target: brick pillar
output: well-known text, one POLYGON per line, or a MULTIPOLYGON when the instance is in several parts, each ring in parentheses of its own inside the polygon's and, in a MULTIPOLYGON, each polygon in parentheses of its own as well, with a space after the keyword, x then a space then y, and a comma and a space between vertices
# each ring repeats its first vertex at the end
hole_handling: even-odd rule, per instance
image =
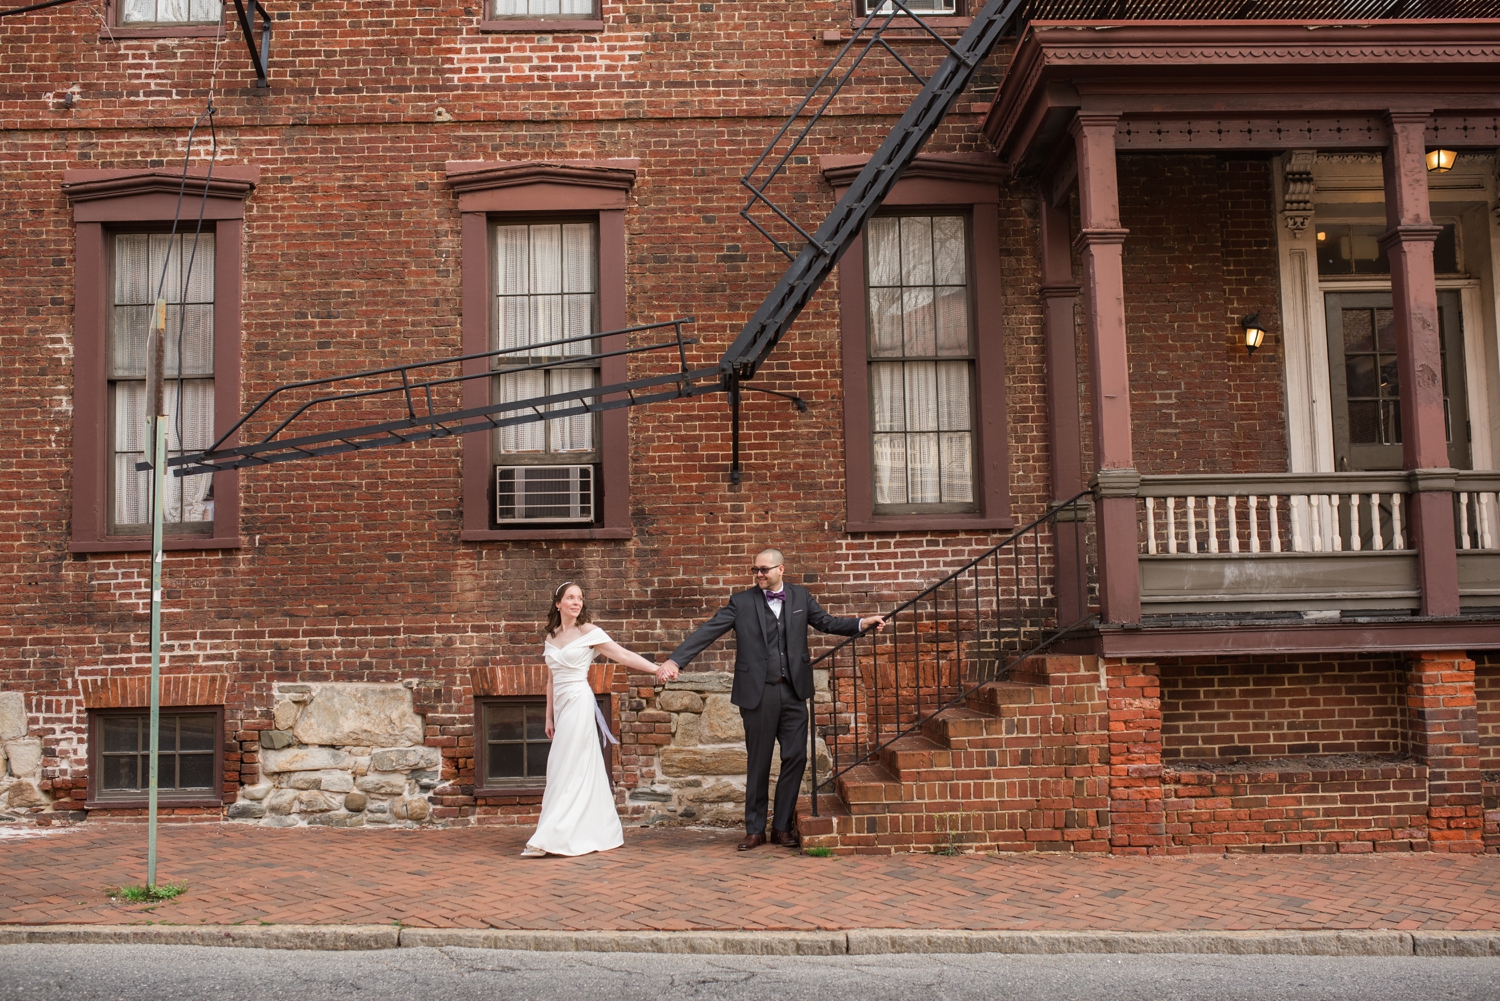
POLYGON ((1426 113, 1389 113, 1390 144, 1384 155, 1384 177, 1388 230, 1380 242, 1390 257, 1397 348, 1404 466, 1414 471, 1411 510, 1412 533, 1418 553, 1422 614, 1432 616, 1457 615, 1459 602, 1453 507, 1453 483, 1446 438, 1440 349, 1441 337, 1434 272, 1434 242, 1441 231, 1431 218, 1425 159, 1425 130, 1430 116, 1426 113), (1424 470, 1445 470, 1437 476, 1424 470))
POLYGON ((1077 164, 1081 228, 1075 244, 1082 264, 1090 363, 1092 426, 1094 440, 1097 551, 1101 619, 1110 623, 1132 623, 1140 619, 1139 545, 1135 494, 1140 481, 1133 462, 1123 278, 1123 243, 1128 233, 1120 224, 1115 138, 1118 115, 1079 113, 1072 126, 1077 164))
POLYGON ((1165 854, 1167 844, 1162 801, 1162 760, 1160 687, 1157 666, 1114 658, 1100 658, 1108 695, 1110 840, 1112 854, 1165 854))
POLYGON ((1482 853, 1483 849, 1483 800, 1475 687, 1475 665, 1463 651, 1422 652, 1409 659, 1406 698, 1406 726, 1410 752, 1429 769, 1429 803, 1428 816, 1430 845, 1433 851, 1482 853))

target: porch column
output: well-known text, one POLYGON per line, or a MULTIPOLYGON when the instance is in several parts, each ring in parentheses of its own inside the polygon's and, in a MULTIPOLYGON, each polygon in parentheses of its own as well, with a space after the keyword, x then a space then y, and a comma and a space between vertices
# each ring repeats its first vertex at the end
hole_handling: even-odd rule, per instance
MULTIPOLYGON (((1048 400, 1052 491, 1055 503, 1074 497, 1083 490, 1076 338, 1076 303, 1080 287, 1074 279, 1068 236, 1069 222, 1066 210, 1053 204, 1045 183, 1039 190, 1043 321, 1046 361, 1046 388, 1048 400)), ((1056 584, 1060 617, 1071 622, 1088 613, 1087 570, 1076 521, 1058 525, 1056 537, 1056 584)), ((1059 520, 1076 516, 1074 512, 1060 512, 1059 520)))
POLYGON ((1133 465, 1122 263, 1123 243, 1128 231, 1120 226, 1115 146, 1117 114, 1078 113, 1070 129, 1076 148, 1081 230, 1075 244, 1082 262, 1089 350, 1095 473, 1097 549, 1101 619, 1112 624, 1140 621, 1136 496, 1140 478, 1133 465))
POLYGON ((1412 470, 1412 534, 1417 550, 1422 615, 1457 615, 1459 603, 1452 492, 1443 401, 1441 346, 1434 267, 1434 243, 1441 230, 1431 222, 1425 159, 1425 131, 1430 115, 1426 112, 1389 112, 1390 144, 1384 155, 1384 185, 1389 230, 1380 240, 1390 259, 1400 387, 1400 411, 1405 468, 1412 470), (1445 470, 1434 475, 1425 470, 1445 470))
POLYGON ((1409 658, 1406 691, 1406 726, 1411 754, 1428 768, 1428 819, 1430 848, 1435 851, 1483 853, 1483 795, 1474 663, 1464 651, 1421 652, 1409 658))

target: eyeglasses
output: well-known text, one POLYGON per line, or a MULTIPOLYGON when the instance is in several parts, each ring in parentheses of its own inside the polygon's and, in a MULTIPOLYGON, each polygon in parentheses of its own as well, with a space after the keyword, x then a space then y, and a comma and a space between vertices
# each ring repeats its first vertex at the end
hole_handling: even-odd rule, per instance
POLYGON ((785 565, 783 564, 778 564, 773 566, 768 567, 752 566, 751 570, 754 575, 768 575, 774 570, 785 565))

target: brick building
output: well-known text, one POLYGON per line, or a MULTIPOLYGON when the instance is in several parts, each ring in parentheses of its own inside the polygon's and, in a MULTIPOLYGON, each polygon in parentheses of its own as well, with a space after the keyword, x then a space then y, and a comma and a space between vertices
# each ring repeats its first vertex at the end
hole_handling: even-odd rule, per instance
MULTIPOLYGON (((1049 21, 1044 5, 1000 45, 753 381, 764 392, 742 396, 739 481, 729 475, 733 433, 722 394, 183 480, 169 491, 163 662, 163 808, 171 818, 352 825, 531 823, 539 807, 540 624, 557 581, 581 580, 598 621, 626 646, 657 659, 747 578, 747 554, 771 543, 836 614, 903 604, 945 580, 895 631, 819 663, 819 770, 840 770, 801 825, 810 842, 866 852, 942 847, 1118 851, 1500 850, 1495 797, 1500 761, 1500 284, 1500 20, 1326 20, 1309 3, 1305 21, 1049 21), (958 571, 998 546, 992 593, 958 571), (982 621, 1004 606, 1032 616, 1012 634, 982 621), (566 501, 538 507, 541 485, 565 486, 566 501)), ((49 822, 142 815, 149 565, 142 449, 144 330, 158 294, 170 302, 173 449, 200 451, 279 384, 521 346, 528 369, 439 388, 454 405, 486 405, 676 371, 659 353, 619 354, 673 328, 603 337, 604 356, 534 344, 689 317, 688 367, 713 366, 781 274, 786 260, 741 219, 740 177, 863 17, 850 0, 762 3, 475 0, 467 5, 271 3, 269 86, 258 86, 233 3, 100 0, 3 19, 3 340, 6 612, 0 623, 0 810, 49 822)), ((622 740, 612 759, 622 812, 643 822, 738 818, 744 749, 727 691, 730 650, 716 647, 672 687, 642 687, 600 666, 595 687, 622 740)), ((778 182, 780 198, 813 225, 833 207, 917 92, 902 67, 876 50, 778 182)), ((892 23, 889 46, 925 74, 945 53, 909 21, 892 23)), ((934 0, 930 26, 951 42, 979 8, 934 0)), ((366 423, 388 417, 375 399, 356 409, 366 423)))

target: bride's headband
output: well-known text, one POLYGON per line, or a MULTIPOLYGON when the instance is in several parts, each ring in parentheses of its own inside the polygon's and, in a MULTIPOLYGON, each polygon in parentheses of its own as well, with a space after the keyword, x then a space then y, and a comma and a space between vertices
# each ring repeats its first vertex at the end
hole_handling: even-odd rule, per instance
POLYGON ((572 586, 576 583, 571 580, 562 583, 554 592, 554 602, 558 601, 565 592, 568 587, 572 586))

